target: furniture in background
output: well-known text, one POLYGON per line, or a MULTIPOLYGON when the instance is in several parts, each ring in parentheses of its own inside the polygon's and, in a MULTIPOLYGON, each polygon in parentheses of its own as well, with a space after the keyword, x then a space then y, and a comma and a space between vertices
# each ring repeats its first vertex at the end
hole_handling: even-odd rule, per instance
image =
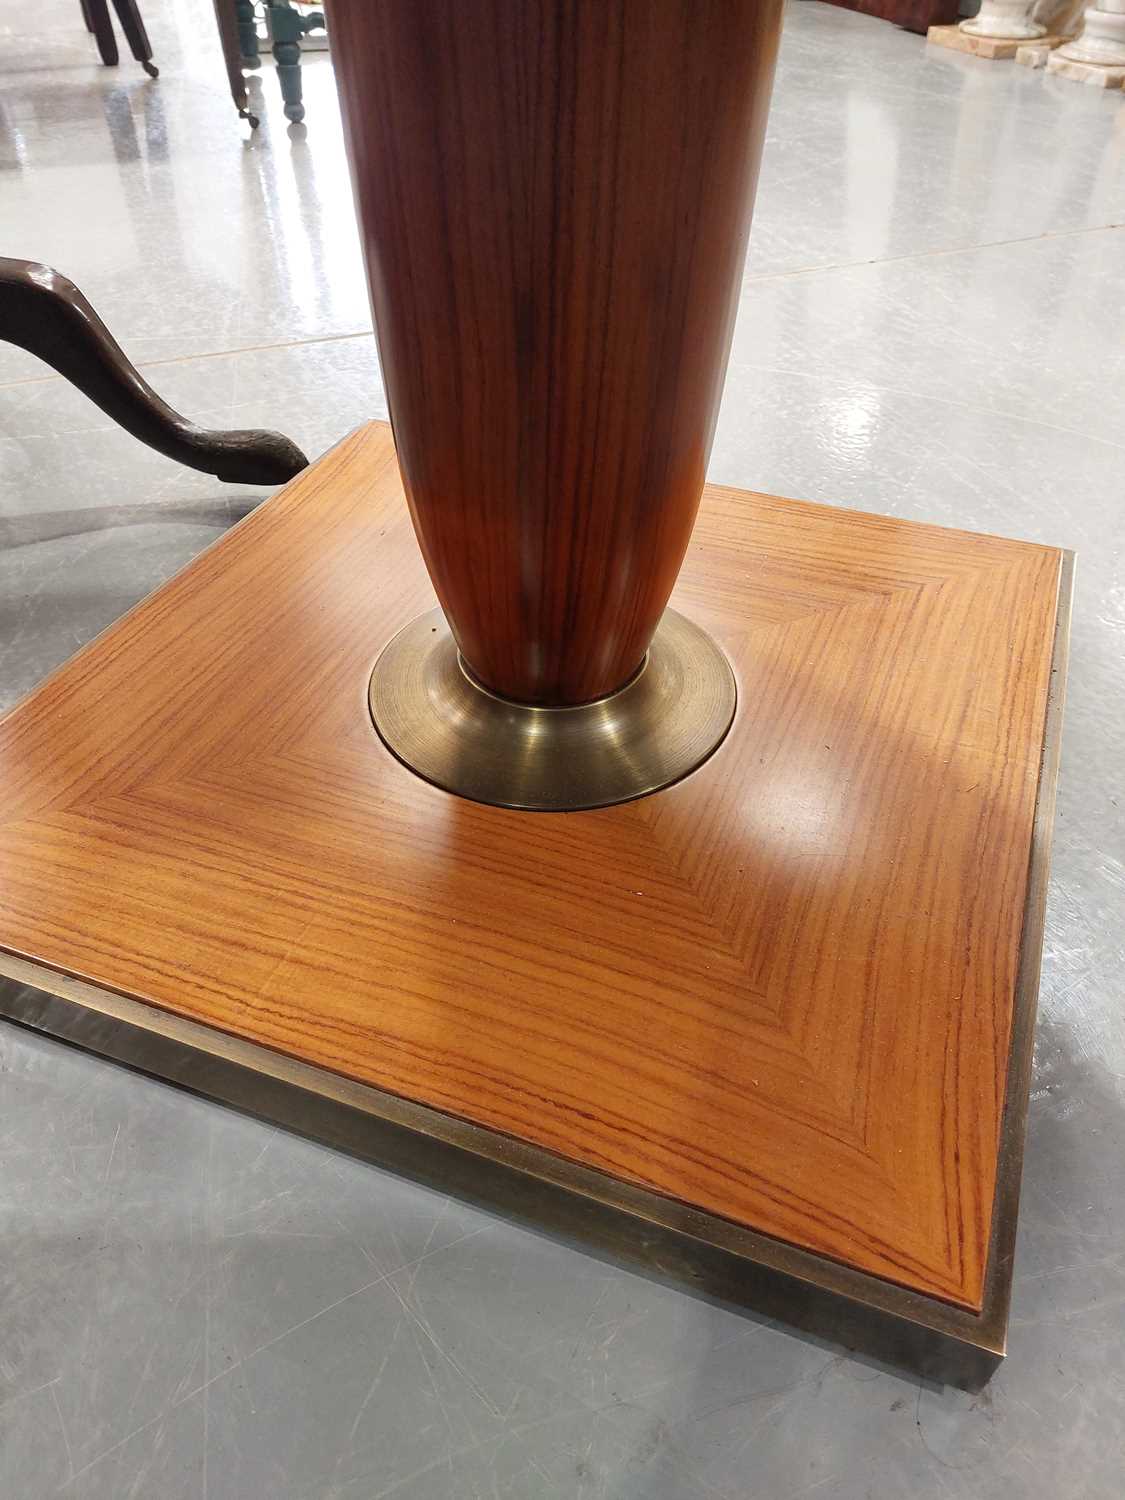
MULTIPOLYGON (((152 60, 153 53, 136 0, 113 0, 113 6, 133 56, 152 78, 159 76, 159 70, 152 60)), ((80 0, 82 15, 87 28, 94 36, 102 62, 108 66, 116 66, 119 60, 119 52, 109 10, 108 0, 80 0)))
POLYGON ((232 97, 241 118, 247 119, 253 129, 259 127, 259 119, 250 108, 243 68, 257 69, 261 64, 260 43, 257 26, 259 11, 264 15, 281 89, 285 116, 294 124, 304 120, 301 72, 301 39, 309 33, 326 25, 320 10, 298 9, 288 0, 268 0, 257 6, 250 0, 213 0, 217 23, 232 97))
MULTIPOLYGON (((258 16, 264 20, 279 79, 285 116, 293 123, 300 123, 305 117, 301 71, 301 40, 311 32, 325 29, 323 12, 304 5, 299 8, 288 0, 213 0, 218 31, 231 94, 240 117, 247 119, 253 129, 261 122, 250 106, 243 68, 257 69, 261 64, 258 16)), ((159 75, 137 0, 111 0, 120 25, 134 57, 152 78, 159 75)), ((115 67, 120 57, 107 0, 79 0, 86 28, 94 35, 103 64, 115 67)))
POLYGON ((891 22, 909 31, 925 36, 930 26, 951 24, 957 21, 959 13, 959 0, 827 0, 832 4, 891 22))
POLYGON ((164 402, 135 369, 81 291, 67 278, 46 265, 21 260, 0 258, 0 341, 11 343, 42 359, 139 440, 177 462, 231 483, 282 485, 307 466, 307 458, 289 438, 266 430, 207 430, 188 421, 164 402))
POLYGON ((525 1174, 524 1217, 558 1224, 541 1189, 561 1189, 633 1219, 618 1236, 711 1291, 694 1246, 791 1278, 793 1316, 806 1328, 809 1285, 994 1357, 1005 1349, 1057 765, 1072 560, 1058 549, 703 484, 735 316, 781 17, 781 0, 598 0, 583 4, 356 3, 334 10, 337 76, 388 403, 396 422, 361 428, 40 686, 0 722, 0 974, 0 1013, 378 1160, 388 1133, 453 1146, 467 1169, 525 1174), (653 1225, 685 1243, 651 1255, 653 1225))
POLYGON ((1125 11, 1120 0, 1093 0, 1081 15, 1082 28, 1077 36, 1065 42, 1047 61, 1048 73, 1105 88, 1125 88, 1125 11))
POLYGON ((213 0, 213 7, 231 95, 240 118, 248 119, 252 129, 258 127, 260 119, 250 110, 246 81, 242 69, 242 58, 239 36, 239 23, 232 0, 213 0))

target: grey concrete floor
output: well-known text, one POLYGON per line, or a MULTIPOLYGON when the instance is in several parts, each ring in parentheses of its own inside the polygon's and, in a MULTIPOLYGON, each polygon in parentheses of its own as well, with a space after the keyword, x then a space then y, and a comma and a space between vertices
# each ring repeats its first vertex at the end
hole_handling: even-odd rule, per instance
MULTIPOLYGON (((1121 729, 1125 718, 1125 367, 1125 100, 1037 73, 934 51, 891 26, 814 3, 789 8, 757 216, 711 475, 747 487, 1071 546, 1080 554, 1074 641, 1009 1358, 976 1395, 849 1349, 843 1320, 809 1332, 677 1287, 11 1027, 0 1027, 0 1496, 323 1500, 548 1497, 985 1500, 1040 1496, 1116 1500, 1125 1490, 1125 1015, 1122 999, 1125 862, 1121 729)), ((356 244, 329 63, 307 65, 308 131, 287 133, 268 64, 261 82, 263 129, 251 142, 230 109, 206 0, 144 0, 162 78, 96 66, 73 0, 0 15, 0 253, 46 259, 76 277, 167 399, 208 425, 279 425, 315 453, 384 406, 356 244)), ((34 361, 0 345, 0 697, 6 705, 199 551, 262 497, 183 470, 141 448, 34 361)))

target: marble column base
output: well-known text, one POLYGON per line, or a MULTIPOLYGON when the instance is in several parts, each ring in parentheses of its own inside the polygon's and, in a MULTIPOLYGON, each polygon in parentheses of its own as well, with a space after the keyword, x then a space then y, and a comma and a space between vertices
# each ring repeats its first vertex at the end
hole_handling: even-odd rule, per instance
POLYGON ((1125 0, 1096 0, 1095 4, 1083 11, 1081 33, 1062 50, 1067 61, 1116 70, 1125 69, 1125 0))
POLYGON ((1032 0, 983 0, 978 15, 958 23, 963 34, 980 38, 1004 40, 1034 40, 1046 35, 1047 27, 1031 19, 1032 0))
POLYGON ((1105 89, 1120 89, 1125 87, 1125 65, 1116 67, 1089 63, 1073 59, 1054 52, 1046 64, 1048 73, 1105 89))
POLYGON ((964 31, 958 25, 930 26, 927 32, 927 42, 948 49, 965 53, 988 60, 1012 60, 1020 48, 1031 45, 1038 47, 1054 48, 1062 44, 1066 39, 1057 35, 1044 35, 1033 37, 1030 42, 1027 36, 1006 38, 980 36, 964 31))

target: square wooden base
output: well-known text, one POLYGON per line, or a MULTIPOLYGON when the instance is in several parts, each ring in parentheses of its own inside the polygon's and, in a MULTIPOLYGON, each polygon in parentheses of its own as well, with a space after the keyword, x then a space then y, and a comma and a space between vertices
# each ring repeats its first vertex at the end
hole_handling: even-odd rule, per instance
POLYGON ((366 1121, 391 1124, 986 1349, 1003 1350, 1030 1059, 1065 649, 1070 557, 1054 549, 710 487, 673 602, 721 642, 739 678, 739 709, 727 740, 698 772, 658 795, 619 807, 568 815, 520 813, 459 801, 418 780, 383 748, 366 713, 367 678, 385 641, 434 601, 406 514, 388 428, 374 423, 352 436, 44 683, 0 724, 0 970, 63 998, 48 1005, 8 988, 2 1005, 11 1016, 362 1151, 366 1121))

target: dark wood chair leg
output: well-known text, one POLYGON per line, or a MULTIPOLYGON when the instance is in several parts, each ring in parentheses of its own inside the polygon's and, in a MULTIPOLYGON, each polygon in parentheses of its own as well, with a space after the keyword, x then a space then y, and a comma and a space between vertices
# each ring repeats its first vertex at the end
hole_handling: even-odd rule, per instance
POLYGON ((94 30, 93 22, 89 6, 88 0, 80 0, 80 6, 83 20, 87 30, 92 33, 94 30))
POLYGON ((259 118, 250 111, 246 84, 242 69, 243 65, 239 39, 238 27, 232 0, 212 0, 231 96, 240 117, 247 119, 253 130, 259 126, 259 118))
POLYGON ((114 66, 118 64, 119 58, 118 47, 111 20, 107 0, 85 0, 85 8, 88 15, 88 23, 94 35, 102 63, 107 66, 114 66))
POLYGON ((114 7, 133 56, 151 77, 159 77, 159 70, 152 60, 152 48, 136 0, 113 0, 114 7))
POLYGON ((0 340, 14 344, 44 360, 139 440, 176 461, 229 482, 274 485, 285 482, 308 465, 300 448, 282 435, 264 430, 222 431, 202 429, 179 415, 154 392, 122 351, 85 297, 69 279, 41 263, 0 258, 0 340))

